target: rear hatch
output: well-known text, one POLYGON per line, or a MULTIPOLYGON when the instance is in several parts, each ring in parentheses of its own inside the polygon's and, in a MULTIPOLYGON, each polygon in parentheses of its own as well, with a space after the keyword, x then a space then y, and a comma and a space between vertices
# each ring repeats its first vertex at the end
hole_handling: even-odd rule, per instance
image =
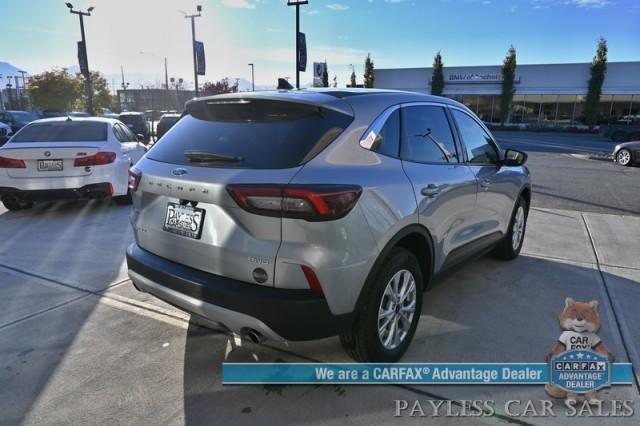
POLYGON ((136 166, 141 174, 133 219, 137 242, 141 247, 164 258, 207 272, 247 282, 273 285, 275 259, 281 240, 281 218, 277 214, 267 215, 253 213, 240 207, 230 194, 227 186, 233 184, 263 185, 271 188, 288 184, 304 164, 335 139, 353 120, 348 110, 339 110, 297 100, 238 95, 234 97, 212 98, 194 101, 187 105, 187 113, 147 154, 136 166))
POLYGON ((32 123, 20 130, 0 152, 0 156, 23 161, 25 167, 7 168, 8 176, 15 178, 33 178, 74 177, 90 175, 92 167, 76 166, 76 160, 83 157, 90 157, 99 152, 102 146, 106 144, 107 134, 107 124, 101 122, 79 121, 81 122, 56 120, 32 123))

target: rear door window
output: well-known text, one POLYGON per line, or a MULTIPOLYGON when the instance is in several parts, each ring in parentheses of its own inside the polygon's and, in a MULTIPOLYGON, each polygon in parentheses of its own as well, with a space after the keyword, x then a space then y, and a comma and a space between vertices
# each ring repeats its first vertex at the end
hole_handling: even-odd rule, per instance
POLYGON ((402 127, 401 158, 405 160, 422 163, 458 163, 458 157, 452 132, 445 111, 443 107, 427 105, 405 106, 402 111, 402 127))
POLYGON ((100 122, 74 121, 58 121, 54 122, 43 122, 30 124, 21 129, 11 140, 12 143, 19 142, 73 142, 80 141, 84 142, 97 141, 105 141, 107 138, 107 124, 100 122))
POLYGON ((172 127, 172 131, 164 135, 148 153, 147 158, 172 164, 267 169, 275 169, 295 167, 308 161, 334 140, 353 121, 351 116, 332 110, 316 106, 291 102, 260 99, 228 99, 195 102, 188 106, 187 114, 172 127), (207 162, 191 162, 184 152, 196 152, 220 158, 207 162))

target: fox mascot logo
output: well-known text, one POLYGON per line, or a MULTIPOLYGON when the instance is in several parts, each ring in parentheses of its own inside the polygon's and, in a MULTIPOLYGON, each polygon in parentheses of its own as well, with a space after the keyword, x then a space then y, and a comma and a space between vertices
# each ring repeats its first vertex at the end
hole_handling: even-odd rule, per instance
MULTIPOLYGON (((571 298, 567 298, 563 309, 559 316, 560 327, 563 331, 548 355, 549 359, 554 356, 570 350, 581 349, 594 351, 611 359, 612 355, 609 350, 601 340, 598 335, 601 325, 598 309, 598 302, 594 300, 590 302, 578 302, 571 298)), ((574 405, 577 401, 578 395, 564 390, 552 384, 545 384, 545 390, 548 395, 555 398, 566 398, 566 403, 574 405)), ((591 404, 599 404, 600 402, 597 398, 597 391, 593 390, 585 394, 585 399, 591 404)))

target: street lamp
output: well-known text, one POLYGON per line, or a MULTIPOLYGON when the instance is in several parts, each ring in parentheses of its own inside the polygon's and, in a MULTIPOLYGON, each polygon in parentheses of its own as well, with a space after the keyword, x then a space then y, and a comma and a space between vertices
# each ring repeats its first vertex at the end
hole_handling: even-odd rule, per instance
POLYGON ((88 58, 87 54, 85 33, 83 20, 84 16, 91 16, 91 13, 94 9, 94 7, 89 7, 86 12, 78 10, 74 10, 72 4, 68 2, 65 3, 69 9, 71 14, 75 14, 79 16, 82 41, 81 51, 85 64, 81 63, 81 71, 85 78, 85 88, 87 96, 87 112, 91 115, 93 115, 92 91, 88 63, 88 58))
POLYGON ((254 64, 252 63, 247 64, 251 67, 251 71, 252 87, 252 91, 255 91, 254 73, 254 64))
POLYGON ((299 75, 300 59, 300 47, 299 43, 300 25, 300 6, 308 4, 308 0, 288 0, 287 6, 295 6, 296 10, 296 62, 296 88, 299 89, 300 87, 299 75))
POLYGON ((164 61, 165 84, 166 91, 167 90, 169 90, 169 82, 167 64, 167 59, 166 57, 162 58, 159 56, 151 52, 140 51, 139 53, 142 54, 147 54, 156 57, 156 58, 164 61))
POLYGON ((195 28, 195 18, 201 16, 202 7, 201 5, 197 5, 196 9, 198 14, 189 15, 185 15, 185 18, 189 18, 191 21, 192 39, 193 61, 194 71, 195 93, 195 97, 198 97, 198 77, 197 66, 196 51, 195 28))

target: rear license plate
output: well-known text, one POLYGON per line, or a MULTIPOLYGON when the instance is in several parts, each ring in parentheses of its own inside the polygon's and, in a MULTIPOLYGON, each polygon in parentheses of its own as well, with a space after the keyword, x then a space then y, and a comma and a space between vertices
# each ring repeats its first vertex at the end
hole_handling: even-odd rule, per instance
POLYGON ((38 171, 63 171, 63 160, 59 159, 55 159, 51 160, 47 159, 48 160, 38 160, 37 167, 38 171))
POLYGON ((182 205, 175 203, 168 203, 163 230, 186 237, 195 239, 199 239, 201 235, 203 221, 205 210, 186 205, 182 205))

